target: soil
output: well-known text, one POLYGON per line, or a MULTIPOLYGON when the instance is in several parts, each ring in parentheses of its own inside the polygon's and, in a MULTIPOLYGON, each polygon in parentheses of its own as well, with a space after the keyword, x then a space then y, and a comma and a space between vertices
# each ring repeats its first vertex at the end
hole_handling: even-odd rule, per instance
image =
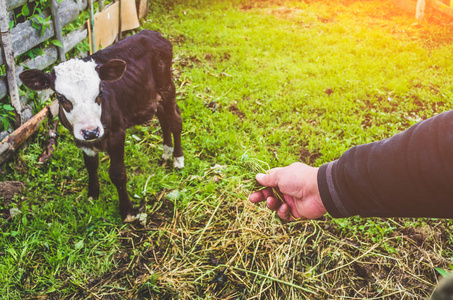
POLYGON ((14 198, 15 194, 19 193, 22 188, 24 188, 24 184, 22 182, 16 181, 6 181, 4 182, 0 182, 0 199, 2 199, 9 202, 10 201, 14 198))

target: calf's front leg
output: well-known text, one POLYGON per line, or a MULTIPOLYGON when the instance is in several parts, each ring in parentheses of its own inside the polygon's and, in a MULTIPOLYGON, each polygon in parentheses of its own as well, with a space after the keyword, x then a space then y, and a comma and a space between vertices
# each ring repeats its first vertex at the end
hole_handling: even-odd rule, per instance
POLYGON ((112 182, 115 186, 117 190, 119 199, 119 208, 122 219, 125 222, 131 222, 135 220, 135 216, 132 204, 128 195, 127 188, 127 176, 124 161, 125 131, 121 132, 118 132, 113 138, 109 140, 108 147, 108 152, 111 161, 109 171, 109 175, 112 182))
POLYGON ((99 189, 100 191, 98 176, 98 167, 99 165, 98 154, 90 150, 87 150, 83 149, 84 161, 85 166, 88 172, 89 179, 88 186, 88 198, 98 199, 99 195, 99 189))

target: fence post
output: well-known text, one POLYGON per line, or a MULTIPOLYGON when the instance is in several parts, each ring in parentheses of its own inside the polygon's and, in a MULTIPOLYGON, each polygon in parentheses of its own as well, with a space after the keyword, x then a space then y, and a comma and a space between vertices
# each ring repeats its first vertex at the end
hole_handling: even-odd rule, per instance
POLYGON ((8 88, 11 100, 11 104, 15 109, 19 117, 21 125, 22 123, 22 106, 20 102, 19 93, 17 83, 15 66, 14 55, 9 27, 9 22, 7 10, 6 5, 6 0, 0 0, 0 37, 1 41, 2 51, 4 58, 6 72, 8 84, 8 88))
POLYGON ((64 45, 63 43, 62 28, 58 12, 59 8, 59 4, 58 4, 57 0, 52 0, 51 3, 51 13, 52 15, 55 32, 56 37, 59 42, 60 42, 61 46, 62 47, 59 46, 57 47, 59 55, 60 61, 62 62, 66 61, 64 45))
POLYGON ((146 17, 146 16, 148 12, 148 0, 140 0, 139 3, 139 7, 138 11, 139 11, 138 15, 139 19, 146 17))
POLYGON ((89 20, 91 28, 91 45, 92 45, 90 54, 92 54, 96 52, 97 48, 95 37, 94 18, 94 13, 95 15, 93 3, 95 1, 93 0, 88 0, 89 7, 90 12, 90 16, 89 20))
POLYGON ((119 0, 119 24, 118 33, 119 31, 118 36, 118 40, 119 42, 122 38, 122 0, 119 0))

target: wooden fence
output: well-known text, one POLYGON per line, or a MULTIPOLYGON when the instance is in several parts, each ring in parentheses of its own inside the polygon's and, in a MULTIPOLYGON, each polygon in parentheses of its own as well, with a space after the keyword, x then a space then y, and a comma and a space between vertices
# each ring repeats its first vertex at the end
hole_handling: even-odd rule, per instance
MULTIPOLYGON (((64 36, 62 32, 64 27, 78 18, 83 11, 93 9, 93 4, 99 1, 99 10, 103 9, 105 0, 50 0, 51 8, 46 11, 42 11, 41 17, 45 19, 50 17, 50 26, 46 26, 44 31, 34 28, 31 19, 21 23, 10 29, 9 22, 13 10, 34 0, 0 0, 0 43, 3 55, 0 55, 0 66, 5 64, 6 76, 0 77, 0 100, 9 94, 11 103, 19 117, 22 125, 26 120, 23 116, 23 104, 19 99, 18 87, 22 84, 18 75, 26 68, 44 69, 60 61, 64 61, 66 54, 81 42, 88 37, 88 30, 86 24, 64 36), (51 43, 43 50, 43 54, 32 59, 27 59, 16 66, 14 58, 49 40, 59 40, 59 43, 51 43)), ((0 132, 0 164, 4 162, 7 156, 23 143, 32 133, 51 110, 55 111, 58 106, 55 101, 51 107, 47 107, 2 141, 0 132)), ((148 0, 140 0, 140 7, 147 7, 148 0)), ((120 6, 122 0, 114 0, 120 2, 120 6)))
MULTIPOLYGON (((23 71, 25 66, 30 68, 43 69, 53 64, 59 60, 64 59, 64 55, 87 37, 87 30, 84 26, 72 32, 66 36, 61 36, 62 28, 77 18, 83 10, 87 9, 88 4, 88 0, 64 0, 59 3, 55 0, 52 0, 52 9, 48 11, 43 11, 42 17, 46 18, 51 15, 51 20, 52 24, 46 28, 42 35, 41 30, 35 29, 32 25, 32 21, 29 20, 19 24, 10 30, 11 44, 14 57, 21 55, 49 39, 61 39, 60 41, 63 45, 63 49, 52 44, 43 50, 44 54, 35 58, 23 62, 23 65, 15 66, 8 66, 15 69, 17 86, 21 84, 17 74, 23 71)), ((0 13, 6 15, 14 9, 20 7, 28 2, 28 0, 6 0, 6 11, 0 13)), ((13 81, 15 79, 8 79, 5 77, 0 79, 0 99, 6 96, 8 92, 8 80, 13 81)), ((1 28, 2 37, 10 28, 1 28)), ((4 57, 0 56, 0 65, 5 64, 4 57)))

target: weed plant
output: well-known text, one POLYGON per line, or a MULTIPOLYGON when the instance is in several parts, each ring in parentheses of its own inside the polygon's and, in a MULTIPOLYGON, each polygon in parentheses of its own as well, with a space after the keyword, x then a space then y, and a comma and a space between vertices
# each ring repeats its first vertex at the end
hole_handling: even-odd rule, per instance
POLYGON ((148 214, 146 226, 122 224, 118 214, 116 190, 108 178, 109 156, 100 154, 101 198, 91 201, 87 199, 87 177, 81 152, 74 146, 69 133, 60 126, 58 147, 50 161, 42 166, 36 162, 45 144, 46 128, 10 162, 1 167, 0 179, 21 181, 27 186, 18 196, 2 202, 0 224, 0 295, 6 299, 52 298, 57 299, 426 299, 437 283, 439 270, 450 270, 452 255, 451 220, 397 218, 389 219, 350 217, 283 224, 262 205, 251 205, 246 198, 256 188, 254 177, 257 172, 299 161, 318 166, 337 158, 350 147, 387 138, 426 118, 450 109, 452 96, 452 24, 434 12, 418 23, 387 1, 294 1, 290 0, 250 1, 152 1, 150 13, 141 27, 159 31, 174 44, 174 78, 184 123, 183 144, 187 165, 182 171, 160 164, 162 138, 157 120, 129 129, 126 144, 126 163, 129 178, 128 187, 135 204, 148 214))

